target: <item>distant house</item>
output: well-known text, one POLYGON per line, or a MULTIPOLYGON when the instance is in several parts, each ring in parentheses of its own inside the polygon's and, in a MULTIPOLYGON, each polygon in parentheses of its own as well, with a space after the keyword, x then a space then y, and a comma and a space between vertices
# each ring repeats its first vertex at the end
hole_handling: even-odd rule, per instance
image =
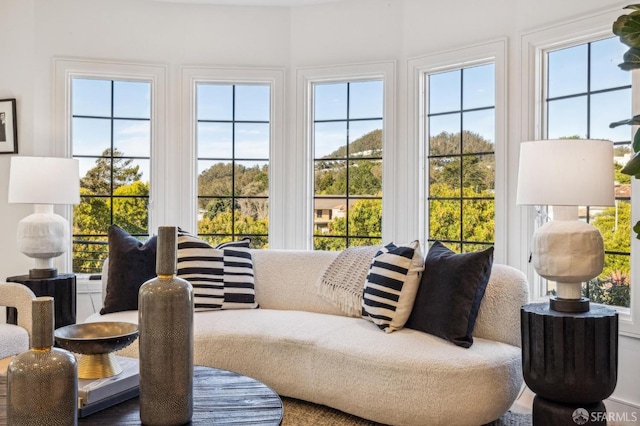
MULTIPOLYGON (((631 196, 631 184, 621 184, 616 182, 614 188, 614 194, 617 200, 629 200, 631 196)), ((607 207, 597 206, 589 206, 589 213, 591 216, 591 221, 594 216, 602 212, 607 207)), ((587 217, 587 206, 581 206, 578 208, 579 212, 579 218, 586 221, 587 217)))
POLYGON ((630 198, 631 196, 631 184, 622 184, 616 183, 614 189, 616 198, 630 198))
MULTIPOLYGON (((324 195, 322 196, 317 196, 314 200, 314 229, 316 233, 328 233, 330 229, 330 224, 334 219, 346 217, 347 209, 347 200, 336 195, 324 195)), ((352 206, 356 199, 349 199, 348 202, 349 207, 352 206)))

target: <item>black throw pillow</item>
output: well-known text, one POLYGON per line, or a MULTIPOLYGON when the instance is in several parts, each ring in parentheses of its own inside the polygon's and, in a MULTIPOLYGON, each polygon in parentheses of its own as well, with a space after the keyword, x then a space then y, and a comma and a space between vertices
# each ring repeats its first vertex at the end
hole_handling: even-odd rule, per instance
POLYGON ((140 286, 148 280, 155 277, 157 237, 153 236, 144 243, 141 242, 116 225, 110 225, 108 232, 109 262, 106 295, 100 314, 104 314, 122 311, 138 309, 138 294, 140 286))
POLYGON ((428 251, 425 262, 425 267, 412 311, 405 327, 425 332, 444 338, 461 347, 468 348, 474 343, 472 335, 480 305, 490 277, 493 260, 493 247, 477 252, 456 254, 437 240, 428 251))

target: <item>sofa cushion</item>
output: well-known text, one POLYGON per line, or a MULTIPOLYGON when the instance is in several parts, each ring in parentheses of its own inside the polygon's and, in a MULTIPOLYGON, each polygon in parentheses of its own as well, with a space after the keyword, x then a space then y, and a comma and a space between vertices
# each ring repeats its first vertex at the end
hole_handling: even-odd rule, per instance
POLYGON ((250 241, 249 237, 239 241, 223 243, 213 247, 206 242, 184 231, 179 230, 178 239, 177 262, 177 275, 181 278, 188 280, 194 288, 194 306, 196 311, 224 309, 237 309, 256 308, 252 257, 249 249, 250 241))
POLYGON ((251 252, 254 266, 256 301, 261 308, 299 310, 337 315, 346 315, 343 310, 320 295, 317 290, 317 282, 339 253, 334 251, 302 250, 254 249, 251 252))
POLYGON ((362 307, 362 315, 372 321, 381 329, 388 333, 401 329, 405 324, 413 307, 420 280, 420 274, 424 267, 423 260, 417 240, 405 245, 397 246, 393 243, 387 244, 378 251, 371 263, 364 285, 362 307))
POLYGON ((446 339, 459 346, 467 348, 474 344, 472 335, 479 309, 491 274, 493 259, 493 247, 477 252, 456 254, 437 240, 429 250, 425 263, 425 268, 412 312, 407 322, 406 327, 432 334, 446 339))
POLYGON ((104 314, 135 309, 138 309, 138 294, 140 286, 146 281, 155 277, 157 238, 153 236, 143 243, 116 225, 111 225, 108 230, 109 264, 108 278, 103 306, 100 313, 104 314))

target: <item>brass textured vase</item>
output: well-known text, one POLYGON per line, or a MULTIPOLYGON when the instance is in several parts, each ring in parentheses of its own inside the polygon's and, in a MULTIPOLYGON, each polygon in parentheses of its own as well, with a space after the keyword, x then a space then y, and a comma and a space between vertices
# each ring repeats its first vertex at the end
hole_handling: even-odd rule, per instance
POLYGON ((177 227, 159 227, 158 232, 157 258, 156 271, 159 276, 144 283, 139 289, 139 347, 140 369, 140 419, 144 425, 181 425, 191 421, 193 410, 193 288, 189 282, 176 276, 177 245, 177 227))
POLYGON ((31 350, 18 355, 10 362, 7 372, 7 419, 9 425, 60 426, 77 425, 77 386, 78 380, 76 358, 68 351, 54 347, 54 301, 52 297, 38 297, 33 300, 32 318, 33 326, 31 350))

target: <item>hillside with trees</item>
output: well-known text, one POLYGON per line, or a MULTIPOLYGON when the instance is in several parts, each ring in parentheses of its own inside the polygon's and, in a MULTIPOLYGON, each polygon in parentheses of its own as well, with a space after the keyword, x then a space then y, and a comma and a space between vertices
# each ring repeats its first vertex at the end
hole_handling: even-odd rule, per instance
POLYGON ((269 184, 269 169, 267 165, 256 165, 248 167, 244 165, 219 162, 204 170, 198 177, 198 206, 199 210, 198 233, 214 245, 230 239, 224 235, 235 233, 240 236, 250 236, 252 240, 252 245, 257 248, 268 248, 268 206, 269 184), (235 204, 233 205, 231 195, 235 195, 235 204))

